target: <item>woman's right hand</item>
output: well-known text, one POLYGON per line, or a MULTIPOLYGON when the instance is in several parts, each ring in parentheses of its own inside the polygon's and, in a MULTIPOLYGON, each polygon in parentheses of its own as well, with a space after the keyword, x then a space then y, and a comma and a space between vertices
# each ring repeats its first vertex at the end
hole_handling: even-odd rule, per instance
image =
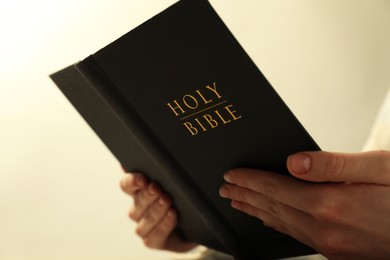
POLYGON ((142 238, 145 245, 150 248, 179 252, 185 252, 190 250, 197 246, 197 244, 184 241, 173 231, 177 223, 177 214, 175 210, 172 206, 172 200, 164 193, 163 193, 156 183, 149 181, 144 175, 137 173, 125 173, 120 182, 122 190, 133 198, 133 203, 129 212, 129 217, 137 223, 136 234, 142 238))

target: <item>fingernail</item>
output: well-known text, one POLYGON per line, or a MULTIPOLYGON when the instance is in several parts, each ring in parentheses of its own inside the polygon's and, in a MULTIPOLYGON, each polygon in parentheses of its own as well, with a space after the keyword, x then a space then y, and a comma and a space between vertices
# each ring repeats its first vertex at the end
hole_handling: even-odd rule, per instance
POLYGON ((225 185, 224 185, 219 189, 219 193, 221 197, 226 198, 230 195, 230 191, 228 187, 225 185))
POLYGON ((136 185, 141 187, 143 184, 143 177, 141 175, 137 174, 135 176, 135 181, 136 185))
POLYGON ((166 204, 165 200, 163 198, 159 198, 158 203, 160 206, 165 206, 166 204))
POLYGON ((231 207, 235 208, 236 209, 240 208, 239 207, 239 202, 234 200, 232 200, 231 203, 231 207))
POLYGON ((291 155, 288 157, 287 164, 288 168, 291 173, 300 174, 304 174, 308 172, 311 168, 312 161, 310 156, 304 153, 298 153, 296 154, 291 155))
POLYGON ((153 196, 154 195, 156 194, 156 191, 154 187, 153 183, 150 183, 148 187, 148 193, 153 196))
POLYGON ((167 218, 172 219, 174 216, 174 212, 171 210, 170 209, 167 213, 167 218))
POLYGON ((228 172, 224 174, 223 177, 225 181, 231 183, 232 181, 232 174, 229 172, 228 172))

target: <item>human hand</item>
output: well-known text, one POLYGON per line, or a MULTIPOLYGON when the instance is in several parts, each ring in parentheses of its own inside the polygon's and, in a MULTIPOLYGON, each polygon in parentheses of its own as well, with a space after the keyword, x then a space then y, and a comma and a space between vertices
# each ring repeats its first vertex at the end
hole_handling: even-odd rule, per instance
POLYGON ((220 188, 220 196, 231 199, 232 207, 263 220, 264 224, 290 236, 315 249, 320 253, 331 259, 390 259, 390 151, 373 151, 363 153, 349 154, 322 152, 307 152, 295 154, 288 158, 287 165, 291 174, 297 178, 315 183, 304 182, 290 177, 263 171, 251 169, 234 169, 223 176, 228 183, 220 188))
POLYGON ((120 182, 121 189, 133 198, 133 204, 130 209, 129 213, 129 217, 137 223, 136 234, 142 238, 146 246, 150 248, 166 250, 177 252, 185 252, 194 248, 196 244, 184 241, 173 231, 177 223, 177 214, 172 205, 170 198, 165 194, 161 190, 156 183, 148 181, 142 174, 134 173, 126 173, 122 178, 120 182))

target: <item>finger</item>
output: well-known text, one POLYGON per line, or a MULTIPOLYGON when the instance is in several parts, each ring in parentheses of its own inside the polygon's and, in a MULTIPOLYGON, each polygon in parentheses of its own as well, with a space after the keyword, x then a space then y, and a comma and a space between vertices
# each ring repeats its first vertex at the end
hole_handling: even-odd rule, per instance
POLYGON ((288 169, 295 177, 309 181, 320 182, 342 182, 365 183, 370 183, 384 185, 390 185, 390 151, 375 151, 351 154, 323 152, 308 152, 300 153, 289 156, 287 163, 288 169))
MULTIPOLYGON (((300 211, 283 204, 276 201, 269 203, 267 198, 260 204, 258 200, 255 206, 244 201, 232 201, 232 207, 257 218, 262 219, 265 225, 278 231, 293 237, 299 241, 317 250, 318 252, 327 253, 330 251, 340 251, 350 252, 346 255, 351 255, 351 251, 356 254, 357 250, 356 245, 359 244, 359 249, 366 248, 368 243, 365 240, 364 236, 358 236, 355 234, 356 228, 353 228, 353 231, 351 235, 351 230, 345 228, 345 225, 339 225, 335 223, 328 223, 317 219, 300 211), (354 241, 346 244, 345 241, 354 241)), ((362 252, 370 252, 368 251, 362 250, 362 252)))
MULTIPOLYGON (((260 210, 260 213, 264 211, 296 230, 299 230, 308 228, 308 230, 314 230, 316 221, 311 215, 307 213, 291 207, 274 199, 274 198, 266 196, 249 189, 240 187, 235 185, 227 184, 222 186, 220 190, 221 196, 229 198, 236 202, 242 202, 256 212, 257 209, 260 210)), ((254 216, 261 218, 259 216, 255 215, 254 216)))
MULTIPOLYGON (((234 169, 224 175, 225 180, 230 183, 245 188, 252 190, 297 209, 309 213, 316 202, 316 196, 312 196, 317 193, 317 185, 306 183, 288 176, 252 169, 234 169)), ((236 196, 241 195, 237 193, 236 196)))
POLYGON ((130 210, 129 213, 129 217, 135 221, 138 222, 143 217, 145 213, 149 208, 157 199, 161 194, 161 192, 157 185, 154 183, 149 183, 149 184, 146 188, 142 189, 134 195, 134 202, 133 206, 130 210))
POLYGON ((147 236, 150 231, 158 224, 160 223, 166 214, 169 209, 171 205, 171 201, 165 196, 161 196, 153 203, 143 215, 142 219, 139 222, 137 226, 136 232, 139 236, 143 238, 147 236))
POLYGON ((302 232, 302 228, 307 226, 309 223, 313 223, 312 219, 307 220, 308 216, 303 216, 301 221, 298 222, 298 226, 296 223, 292 224, 291 219, 287 218, 288 222, 285 222, 285 219, 283 220, 264 210, 262 210, 244 202, 236 201, 231 202, 232 207, 245 213, 258 218, 262 220, 265 226, 269 227, 281 233, 286 234, 307 245, 313 248, 315 245, 311 237, 309 232, 302 232))
POLYGON ((147 185, 147 181, 145 177, 141 174, 137 173, 127 173, 122 176, 122 177, 120 181, 120 186, 123 191, 131 196, 135 195, 133 194, 135 193, 141 189, 142 189, 147 185))
POLYGON ((144 243, 147 247, 157 249, 165 249, 167 240, 168 238, 171 234, 177 222, 177 218, 176 213, 173 209, 171 209, 167 211, 160 223, 154 227, 144 239, 144 243))

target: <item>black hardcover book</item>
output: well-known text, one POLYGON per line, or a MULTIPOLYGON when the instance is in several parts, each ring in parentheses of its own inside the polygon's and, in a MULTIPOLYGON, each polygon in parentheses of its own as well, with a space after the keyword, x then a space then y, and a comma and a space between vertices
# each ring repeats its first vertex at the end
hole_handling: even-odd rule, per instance
POLYGON ((229 201, 221 198, 218 193, 220 187, 224 182, 222 175, 233 167, 249 167, 287 174, 286 158, 294 152, 320 149, 294 116, 233 36, 206 0, 181 0, 167 9, 94 54, 79 62, 51 75, 52 79, 124 167, 129 170, 141 172, 160 185, 171 197, 179 215, 178 232, 187 239, 227 253, 241 259, 274 259, 315 253, 312 249, 287 236, 265 227, 261 221, 231 208, 229 201))

